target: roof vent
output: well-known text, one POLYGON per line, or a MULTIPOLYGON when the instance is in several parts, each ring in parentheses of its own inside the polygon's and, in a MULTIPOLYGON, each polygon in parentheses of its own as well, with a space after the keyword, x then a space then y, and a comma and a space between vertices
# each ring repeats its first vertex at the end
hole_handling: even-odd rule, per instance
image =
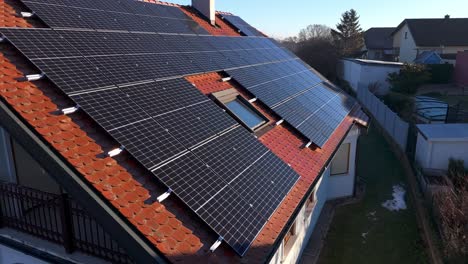
POLYGON ((450 15, 446 14, 448 15, 445 15, 445 19, 450 19, 450 15))
POLYGON ((208 19, 209 19, 212 25, 215 25, 215 0, 192 0, 192 6, 208 19))

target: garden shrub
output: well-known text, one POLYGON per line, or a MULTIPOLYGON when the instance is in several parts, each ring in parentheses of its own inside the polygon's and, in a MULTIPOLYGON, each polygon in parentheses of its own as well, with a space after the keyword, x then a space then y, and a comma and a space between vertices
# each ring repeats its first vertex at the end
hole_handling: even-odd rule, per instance
POLYGON ((411 64, 404 64, 401 70, 397 73, 389 73, 387 80, 390 83, 392 92, 414 95, 417 91, 418 87, 423 84, 428 83, 431 79, 431 74, 427 69, 425 65, 411 64))
POLYGON ((414 100, 412 97, 405 94, 397 93, 392 91, 383 96, 384 103, 394 112, 397 113, 400 117, 406 121, 410 121, 411 120, 414 107, 414 100))

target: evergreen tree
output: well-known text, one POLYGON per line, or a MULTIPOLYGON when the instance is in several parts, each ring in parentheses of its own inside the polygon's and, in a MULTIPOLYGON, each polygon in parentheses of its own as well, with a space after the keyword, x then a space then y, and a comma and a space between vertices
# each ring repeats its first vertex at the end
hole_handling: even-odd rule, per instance
POLYGON ((363 33, 359 23, 359 17, 357 13, 354 9, 352 9, 342 14, 341 20, 336 26, 338 30, 338 45, 341 50, 342 56, 352 56, 359 52, 362 47, 364 42, 363 37, 363 33))

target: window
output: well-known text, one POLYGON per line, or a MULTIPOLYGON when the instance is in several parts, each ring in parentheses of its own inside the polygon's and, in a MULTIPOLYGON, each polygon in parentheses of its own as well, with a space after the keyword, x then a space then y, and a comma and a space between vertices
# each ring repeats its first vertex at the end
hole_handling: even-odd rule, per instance
POLYGON ((349 161, 350 147, 350 143, 346 143, 341 145, 337 151, 333 160, 331 163, 331 175, 334 175, 347 174, 349 170, 349 161))
POLYGON ((314 190, 308 198, 306 202, 306 208, 309 209, 311 208, 315 205, 316 201, 315 191, 314 190))
POLYGON ((237 93, 236 89, 231 89, 212 94, 218 101, 220 104, 224 105, 228 112, 236 118, 240 122, 253 131, 260 128, 268 122, 268 119, 250 104, 251 103, 237 93))
POLYGON ((225 104, 227 108, 249 127, 253 130, 266 123, 266 120, 259 115, 249 106, 244 103, 240 98, 236 98, 235 100, 228 102, 225 104))
POLYGON ((287 233, 284 238, 284 244, 286 245, 288 244, 288 240, 289 242, 293 236, 294 237, 296 234, 296 223, 294 223, 291 227, 287 233))
POLYGON ((408 32, 405 32, 405 39, 408 39, 408 32))

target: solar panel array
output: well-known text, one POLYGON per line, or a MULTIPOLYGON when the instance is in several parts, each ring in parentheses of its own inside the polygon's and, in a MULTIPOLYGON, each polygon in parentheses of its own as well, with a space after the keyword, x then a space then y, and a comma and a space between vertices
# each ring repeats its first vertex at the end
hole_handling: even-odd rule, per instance
POLYGON ((241 18, 237 16, 224 14, 221 17, 235 27, 241 32, 247 36, 264 36, 263 34, 246 22, 241 18))
POLYGON ((102 30, 133 31, 140 32, 157 32, 174 33, 197 34, 209 34, 202 27, 183 12, 180 8, 171 6, 159 5, 131 0, 33 0, 27 0, 22 2, 30 9, 47 25, 52 28, 76 28, 102 30))
POLYGON ((298 174, 273 154, 243 127, 181 76, 224 69, 238 69, 254 65, 288 63, 284 65, 285 69, 291 70, 301 63, 265 38, 216 37, 191 35, 170 35, 141 33, 38 29, 1 29, 2 34, 25 55, 54 83, 73 100, 145 167, 169 188, 204 221, 241 255, 245 253, 267 221, 299 178, 298 174))
POLYGON ((347 115, 354 104, 354 101, 339 90, 332 87, 326 84, 306 66, 298 61, 286 61, 278 63, 258 65, 247 68, 234 69, 225 71, 260 100, 319 147, 323 147, 331 135, 342 121, 347 115))

